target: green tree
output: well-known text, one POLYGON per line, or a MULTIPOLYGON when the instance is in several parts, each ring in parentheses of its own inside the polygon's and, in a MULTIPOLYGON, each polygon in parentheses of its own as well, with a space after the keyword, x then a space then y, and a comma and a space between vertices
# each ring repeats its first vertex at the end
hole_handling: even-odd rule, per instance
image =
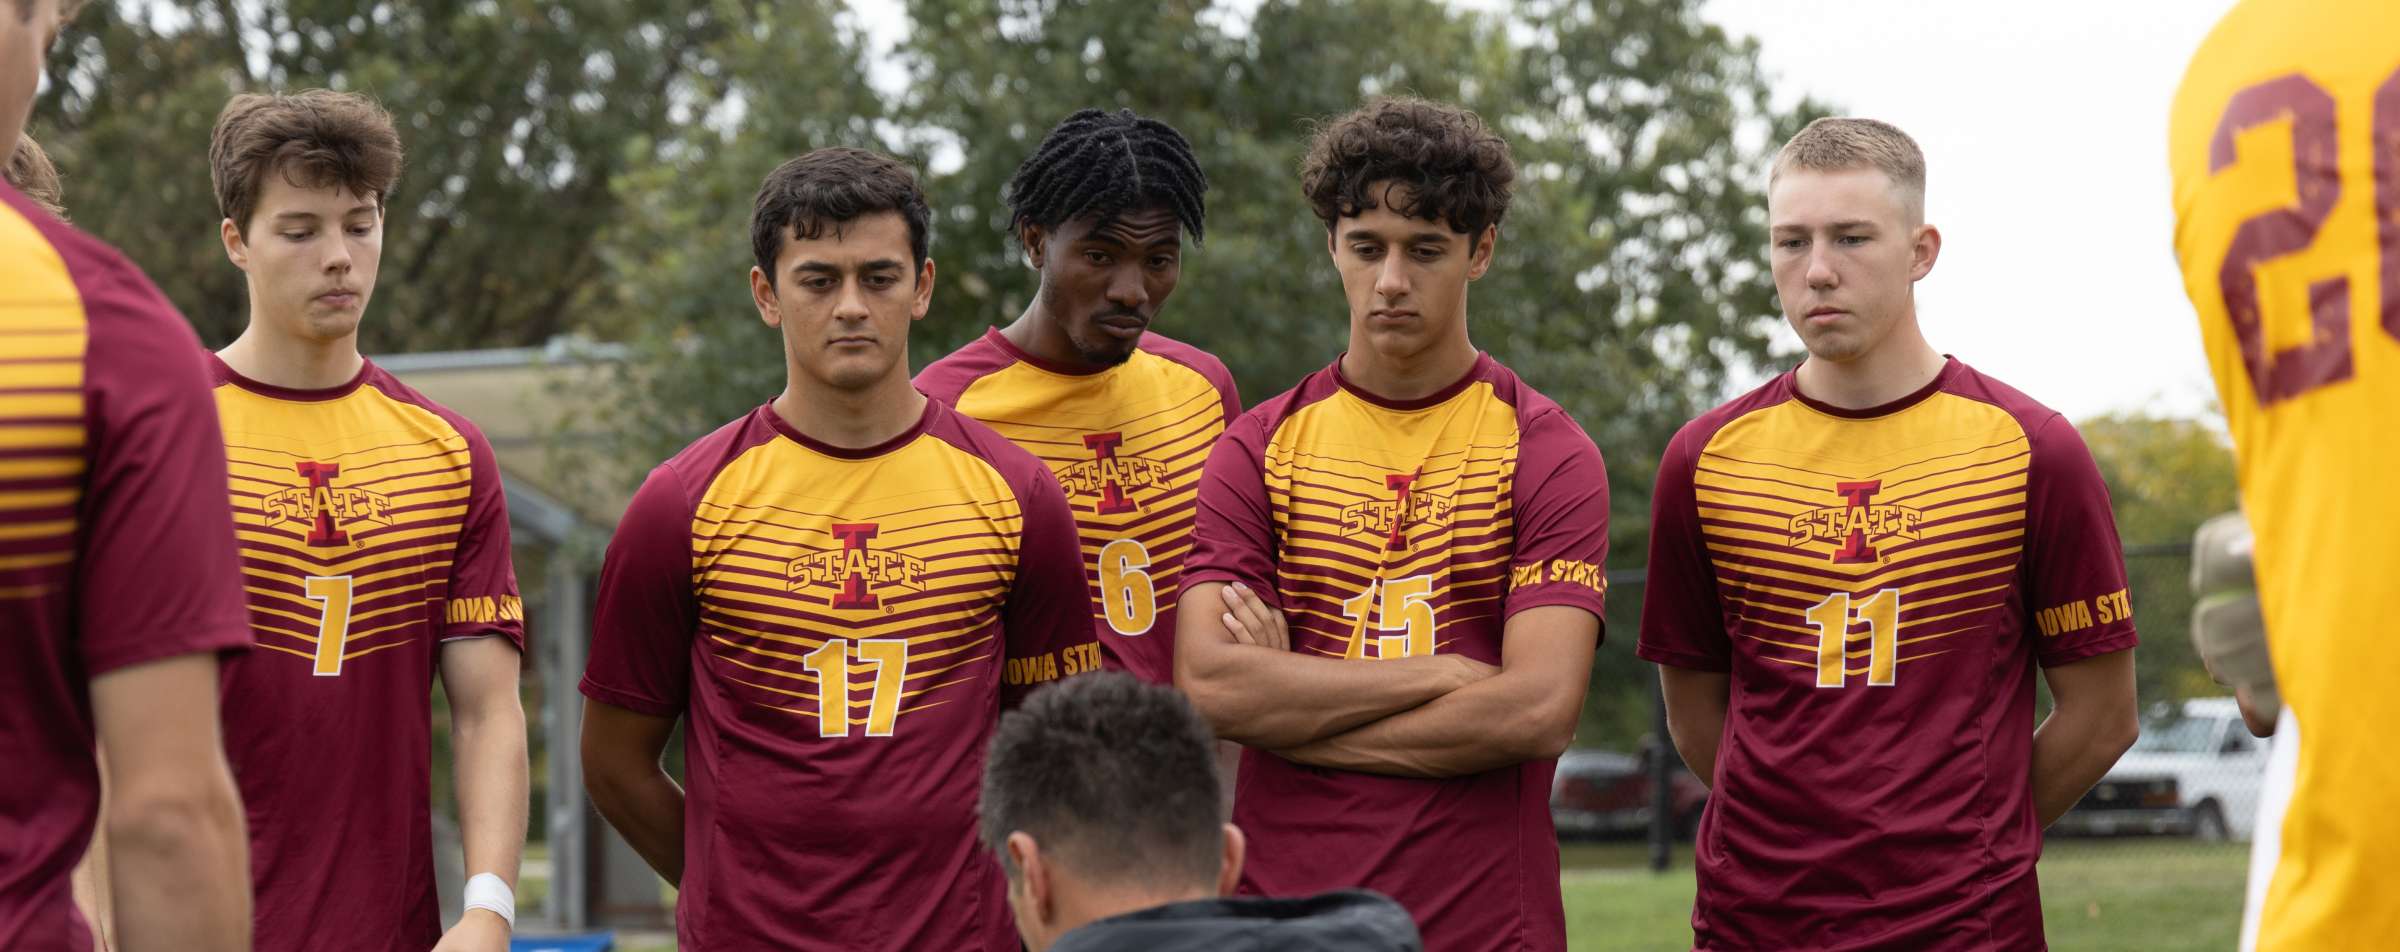
POLYGON ((2230 447, 2217 429, 2202 421, 2121 412, 2086 420, 2078 425, 2110 490, 2119 536, 2125 541, 2136 626, 2142 637, 2137 666, 2141 699, 2151 702, 2228 693, 2209 679, 2190 642, 2190 621, 2194 598, 2189 586, 2190 561, 2185 549, 2201 521, 2237 507, 2237 489, 2230 447))
POLYGON ((183 0, 170 3, 92 4, 50 60, 50 88, 36 108, 36 133, 59 156, 72 213, 81 224, 120 245, 194 321, 207 344, 222 345, 239 331, 247 315, 240 274, 223 257, 206 155, 213 119, 232 93, 322 86, 370 93, 394 113, 408 159, 390 209, 378 293, 361 341, 371 352, 491 347, 539 342, 611 308, 598 236, 624 214, 612 185, 620 175, 658 163, 657 145, 704 114, 713 63, 703 53, 756 11, 733 0, 667 5, 595 0, 437 0, 359 3, 354 0, 183 0))

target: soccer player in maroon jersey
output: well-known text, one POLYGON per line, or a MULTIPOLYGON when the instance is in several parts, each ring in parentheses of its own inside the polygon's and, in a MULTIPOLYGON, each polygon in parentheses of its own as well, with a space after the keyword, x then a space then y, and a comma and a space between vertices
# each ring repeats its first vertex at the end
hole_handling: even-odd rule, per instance
POLYGON ((292 95, 236 95, 219 115, 209 150, 225 254, 245 275, 250 307, 246 329, 212 361, 256 651, 227 667, 224 680, 227 748, 249 812, 258 945, 265 949, 493 952, 507 948, 528 809, 527 737, 518 691, 524 633, 500 471, 490 446, 473 424, 411 389, 359 354, 357 331, 376 284, 387 207, 403 158, 391 117, 364 96, 315 90, 292 95), (462 918, 445 933, 439 918, 430 822, 431 683, 439 677, 450 706, 455 790, 469 883, 462 918))
POLYGON ((1820 119, 1782 147, 1769 184, 1770 259, 1783 310, 1810 354, 1799 367, 1685 425, 1666 449, 1654 491, 1651 545, 1638 655, 1659 664, 1674 745, 1712 791, 1696 842, 1698 889, 1692 920, 1697 948, 2023 950, 2044 944, 2035 866, 2043 827, 2070 808, 2136 737, 2131 604, 2106 489, 2082 440, 2062 415, 1927 345, 1916 318, 1912 287, 1934 267, 1941 234, 1923 221, 1924 157, 1901 130, 1868 119, 1820 119), (2034 729, 2036 670, 2056 698, 2052 713, 2034 729))
MULTIPOLYGON (((70 873, 99 822, 102 775, 111 791, 104 824, 118 852, 109 872, 118 901, 114 947, 125 951, 251 949, 241 810, 223 753, 217 716, 218 658, 249 645, 224 486, 225 464, 202 356, 190 328, 141 273, 111 248, 59 222, 12 186, 0 184, 0 732, 8 752, 0 798, 0 946, 15 952, 83 952, 94 947, 91 929, 70 900, 70 873), (104 770, 94 755, 95 740, 109 748, 104 770)), ((0 0, 0 152, 17 144, 49 46, 67 15, 56 0, 0 0)))
POLYGON ((1112 660, 1146 681, 1169 682, 1181 567, 1191 547, 1195 499, 1206 454, 1241 407, 1233 379, 1217 357, 1151 329, 1182 275, 1184 231, 1197 243, 1203 230, 1205 177, 1182 135, 1162 121, 1087 108, 1059 123, 1018 170, 1007 189, 1015 235, 1041 281, 1023 314, 919 372, 916 385, 1042 458, 1060 480, 1077 518, 1103 646, 1112 660))
POLYGON ((1468 110, 1416 99, 1379 99, 1320 128, 1304 164, 1303 189, 1328 232, 1328 249, 1349 303, 1350 349, 1331 365, 1238 419, 1212 453, 1203 478, 1196 548, 1181 603, 1175 678, 1222 736, 1244 744, 1233 819, 1253 844, 1242 891, 1284 897, 1360 885, 1395 897, 1419 922, 1428 949, 1557 950, 1565 947, 1556 837, 1547 807, 1556 756, 1569 744, 1584 698, 1602 613, 1609 496, 1601 454, 1571 417, 1469 341, 1467 288, 1489 268, 1515 173, 1505 142, 1468 110))
POLYGON ((662 876, 678 885, 678 939, 688 949, 1016 950, 1000 866, 978 842, 974 809, 984 748, 1001 712, 1039 685, 1101 666, 1073 519, 1058 483, 1032 454, 910 385, 908 328, 927 312, 933 288, 930 211, 912 173, 889 156, 831 147, 793 158, 766 177, 753 207, 751 292, 762 321, 780 332, 788 383, 782 393, 654 468, 629 505, 605 556, 587 675, 583 754, 593 803, 662 876), (685 719, 688 794, 662 770, 659 758, 678 719, 685 719))

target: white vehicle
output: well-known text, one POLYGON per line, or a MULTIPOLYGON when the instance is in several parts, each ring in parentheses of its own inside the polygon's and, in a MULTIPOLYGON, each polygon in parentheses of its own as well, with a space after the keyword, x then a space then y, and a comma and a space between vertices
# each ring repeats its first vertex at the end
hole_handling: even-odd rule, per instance
POLYGON ((2268 741, 2249 735, 2233 697, 2184 700, 2179 710, 2146 720, 2137 742, 2089 793, 2052 828, 2056 832, 2101 835, 2137 833, 2189 835, 2208 840, 2249 839, 2268 756, 2268 741))

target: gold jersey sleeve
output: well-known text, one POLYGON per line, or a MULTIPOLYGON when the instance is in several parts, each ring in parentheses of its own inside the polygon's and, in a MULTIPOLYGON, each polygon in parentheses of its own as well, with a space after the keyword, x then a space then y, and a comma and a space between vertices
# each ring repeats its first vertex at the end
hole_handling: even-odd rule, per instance
POLYGON ((2400 902, 2393 902, 2392 870, 2400 867, 2400 812, 2390 808, 2400 769, 2387 737, 2400 715, 2400 629, 2388 600, 2400 586, 2400 269, 2400 5, 2386 0, 2246 0, 2228 14, 2198 50, 2173 102, 2169 133, 2176 250, 2235 446, 2244 506, 2256 534, 2255 555, 2273 662, 2303 742, 2275 868, 2260 918, 2260 949, 2376 948, 2400 933, 2400 902))

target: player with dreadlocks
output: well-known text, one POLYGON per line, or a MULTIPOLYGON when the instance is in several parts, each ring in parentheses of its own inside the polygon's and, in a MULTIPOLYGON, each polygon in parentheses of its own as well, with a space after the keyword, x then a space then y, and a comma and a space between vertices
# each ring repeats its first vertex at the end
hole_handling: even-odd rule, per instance
POLYGON ((917 387, 979 420, 1044 460, 1060 480, 1075 512, 1102 645, 1112 663, 1154 683, 1170 681, 1179 571, 1190 545, 1200 471, 1210 448, 1241 407, 1234 382, 1221 360, 1149 330, 1181 276, 1183 231, 1197 244, 1202 239, 1206 180, 1184 137, 1168 124, 1129 112, 1086 109, 1069 116, 1049 133, 1007 186, 1012 229, 1039 278, 1039 288, 1023 315, 921 371, 917 387))

